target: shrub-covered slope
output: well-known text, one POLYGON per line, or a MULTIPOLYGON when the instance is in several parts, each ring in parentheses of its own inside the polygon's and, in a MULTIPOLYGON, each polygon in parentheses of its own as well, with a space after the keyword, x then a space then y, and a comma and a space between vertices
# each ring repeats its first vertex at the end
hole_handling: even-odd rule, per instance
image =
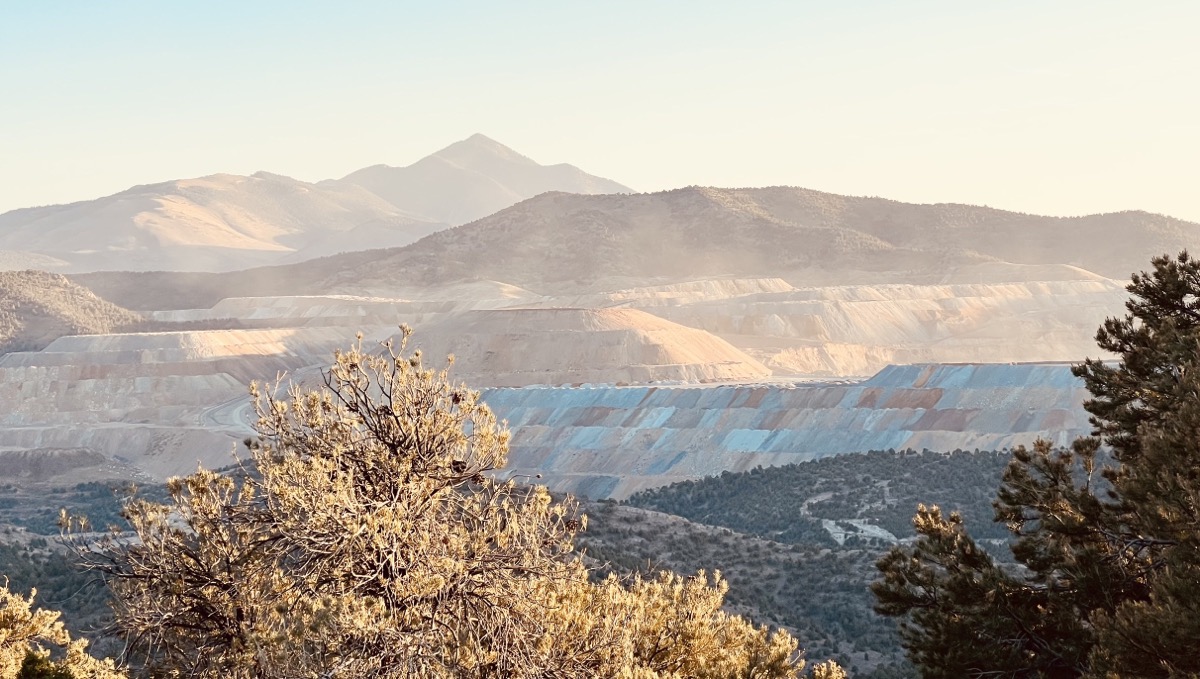
POLYGON ((911 520, 918 503, 935 504, 948 511, 959 511, 982 538, 1006 539, 1008 535, 1003 526, 992 523, 992 503, 1001 473, 1011 457, 1007 452, 979 451, 950 453, 898 451, 873 451, 863 454, 841 455, 785 466, 756 469, 678 483, 632 495, 627 502, 634 506, 669 513, 691 520, 788 543, 832 540, 824 522, 834 522, 833 533, 873 541, 871 528, 883 529, 899 540, 914 536, 911 520))
POLYGON ((33 270, 0 272, 0 353, 40 349, 62 335, 109 333, 132 326, 143 320, 139 314, 106 301, 84 287, 72 282, 62 275, 33 270))

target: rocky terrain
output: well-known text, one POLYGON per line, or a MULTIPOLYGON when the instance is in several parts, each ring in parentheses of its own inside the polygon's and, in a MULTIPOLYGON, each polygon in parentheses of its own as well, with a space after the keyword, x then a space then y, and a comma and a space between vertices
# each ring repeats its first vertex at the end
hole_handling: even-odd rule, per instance
POLYGON ((570 389, 499 389, 485 391, 484 400, 507 421, 514 432, 509 474, 519 477, 538 476, 552 488, 596 498, 623 498, 637 491, 731 471, 788 464, 864 450, 991 450, 1031 444, 1040 437, 1062 446, 1091 430, 1081 404, 1088 394, 1065 364, 942 365, 893 366, 862 382, 700 387, 695 386, 570 389))
MULTIPOLYGON (((600 497, 621 496, 638 489, 718 472, 872 448, 996 448, 1030 441, 1035 436, 1068 437, 1087 428, 1078 407, 1082 392, 1064 365, 936 366, 886 369, 868 381, 809 382, 776 366, 774 372, 734 342, 752 346, 754 338, 717 325, 712 331, 664 319, 714 304, 703 317, 720 318, 719 304, 729 304, 726 319, 748 318, 741 306, 801 293, 778 281, 760 279, 617 291, 582 308, 583 297, 550 298, 511 286, 480 283, 444 289, 423 299, 346 296, 231 298, 209 308, 151 313, 148 323, 205 325, 206 329, 60 337, 40 351, 16 352, 0 357, 0 402, 6 406, 0 449, 89 449, 103 454, 117 477, 134 468, 153 478, 189 471, 199 460, 216 467, 229 463, 236 443, 249 433, 248 381, 271 380, 284 371, 303 378, 329 362, 333 349, 347 345, 360 330, 368 343, 394 335, 400 322, 416 326, 413 344, 435 365, 448 353, 457 354, 454 375, 488 391, 485 398, 513 426, 515 473, 540 474, 555 487, 600 497)), ((936 344, 928 338, 931 302, 912 303, 885 333, 875 321, 881 303, 874 299, 874 311, 823 323, 844 332, 875 333, 880 344, 954 348, 953 332, 936 344)), ((1037 346, 1044 323, 1010 324, 1009 337, 1037 346)), ((1041 304, 1070 304, 1071 298, 1043 292, 1041 304)), ((966 343, 986 357, 988 344, 966 343)), ((842 365, 862 369, 862 360, 842 365)), ((938 323, 955 318, 948 310, 938 323)))
POLYGON ((533 384, 552 385, 742 382, 761 380, 772 374, 768 368, 713 334, 665 320, 637 309, 623 308, 580 309, 570 308, 511 308, 486 311, 472 311, 421 327, 421 339, 416 343, 430 358, 455 355, 454 373, 457 378, 477 387, 521 387, 533 384))
MULTIPOLYGON (((305 237, 243 227, 278 264, 233 272, 97 272, 65 276, 35 272, 0 274, 8 345, 0 357, 0 464, 7 472, 0 508, 0 565, 52 593, 82 591, 71 625, 95 623, 101 601, 46 542, 60 505, 117 523, 127 481, 155 490, 169 476, 232 464, 256 417, 246 389, 251 380, 316 385, 333 352, 361 333, 367 346, 396 336, 401 323, 416 328, 410 344, 435 366, 454 354, 452 374, 475 388, 513 431, 507 476, 583 497, 594 520, 580 541, 599 571, 717 568, 729 577, 731 609, 794 630, 814 658, 836 657, 860 676, 912 676, 899 651, 894 624, 873 614, 865 587, 885 546, 910 538, 911 505, 923 499, 964 511, 973 523, 985 523, 992 487, 1010 448, 1044 438, 1062 446, 1091 429, 1081 405, 1086 393, 1068 365, 1096 352, 1091 336, 1104 317, 1119 314, 1126 296, 1122 271, 1145 268, 1142 252, 1178 249, 1200 226, 1138 212, 1060 220, 953 205, 919 206, 788 189, 726 190, 692 188, 659 194, 590 196, 549 193, 402 247, 299 260, 344 244, 381 242, 394 222, 375 219, 342 231, 314 228, 305 237)), ((363 196, 365 183, 412 175, 384 168, 311 188, 363 196)), ((1006 555, 1003 529, 985 526, 988 549, 1006 555)), ((168 228, 177 253, 198 246, 168 228)), ((528 164, 500 153, 500 163, 528 164)), ((432 166, 455 165, 452 153, 432 166)))

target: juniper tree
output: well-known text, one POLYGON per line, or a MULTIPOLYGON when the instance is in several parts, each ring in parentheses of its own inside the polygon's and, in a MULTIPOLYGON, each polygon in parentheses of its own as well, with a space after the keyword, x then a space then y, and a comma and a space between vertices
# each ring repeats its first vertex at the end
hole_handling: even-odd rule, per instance
POLYGON ((169 503, 135 501, 126 510, 138 539, 115 534, 99 545, 81 545, 80 554, 107 579, 115 598, 115 630, 129 640, 129 660, 146 672, 212 678, 573 677, 683 678, 793 677, 800 668, 796 642, 784 632, 773 633, 720 610, 725 588, 721 578, 665 576, 646 580, 589 582, 587 568, 573 549, 573 537, 587 522, 570 501, 554 501, 545 488, 493 476, 506 462, 509 434, 473 391, 450 381, 446 371, 426 368, 419 353, 404 354, 407 329, 398 344, 373 353, 358 345, 336 357, 322 387, 308 392, 295 384, 284 393, 255 387, 258 438, 249 442, 249 460, 236 475, 203 471, 169 482, 169 503))
POLYGON ((118 671, 111 660, 96 660, 87 653, 87 640, 73 639, 59 620, 60 613, 33 607, 36 590, 26 597, 10 592, 7 581, 0 584, 0 677, 12 677, 18 679, 35 679, 42 676, 48 679, 123 679, 124 675, 118 671), (56 651, 58 658, 51 659, 51 650, 56 651))

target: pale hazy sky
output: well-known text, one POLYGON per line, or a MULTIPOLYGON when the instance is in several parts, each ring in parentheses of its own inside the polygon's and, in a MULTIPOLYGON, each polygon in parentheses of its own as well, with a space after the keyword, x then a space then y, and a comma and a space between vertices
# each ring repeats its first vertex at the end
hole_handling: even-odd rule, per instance
POLYGON ((915 202, 964 202, 1048 214, 1144 209, 1200 221, 1200 1, 940 1, 538 2, 36 2, 0 0, 0 210, 98 197, 141 183, 214 173, 268 170, 312 181, 379 163, 402 165, 479 131, 543 163, 568 162, 644 191, 695 184, 722 186, 796 185, 854 195, 877 195, 915 202))

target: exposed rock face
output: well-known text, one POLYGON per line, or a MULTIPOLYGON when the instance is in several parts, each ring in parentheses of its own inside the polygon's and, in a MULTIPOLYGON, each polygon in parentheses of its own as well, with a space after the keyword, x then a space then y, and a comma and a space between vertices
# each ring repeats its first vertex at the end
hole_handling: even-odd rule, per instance
MULTIPOLYGON (((1096 353, 1087 338, 1103 316, 1119 313, 1125 292, 1112 280, 1059 269, 1058 280, 1020 283, 799 287, 777 278, 704 280, 551 297, 492 280, 408 291, 400 298, 341 295, 230 298, 211 308, 155 312, 152 321, 218 324, 228 318, 263 328, 68 336, 37 352, 12 353, 0 358, 0 449, 88 449, 113 462, 96 469, 135 469, 155 477, 189 472, 199 459, 211 467, 228 464, 233 446, 250 432, 246 383, 286 373, 308 382, 361 329, 368 343, 393 335, 401 322, 415 326, 414 342, 436 366, 448 352, 457 355, 453 376, 475 387, 605 384, 767 383, 781 375, 862 375, 892 362, 939 360, 1004 361, 1030 358, 1076 360, 1096 353)), ((526 473, 543 473, 559 487, 600 496, 700 474, 867 448, 910 447, 946 450, 1028 443, 1033 433, 1071 437, 1085 427, 1074 408, 1078 387, 1063 367, 998 366, 935 369, 927 380, 912 376, 909 390, 887 382, 904 371, 891 367, 862 386, 557 389, 493 390, 488 397, 501 415, 511 418, 516 436, 514 459, 526 473), (999 404, 991 415, 966 403, 984 393, 999 404), (1061 422, 1025 422, 1022 416, 1071 411, 1061 422), (984 386, 944 387, 967 374, 984 386), (557 461, 579 458, 584 467, 559 467, 557 461), (919 400, 901 407, 894 393, 919 400), (809 413, 798 419, 778 413, 809 413)))
POLYGON ((247 385, 251 380, 268 381, 286 372, 290 379, 313 382, 318 369, 329 364, 332 352, 353 340, 354 330, 362 330, 368 346, 395 333, 400 322, 428 321, 423 337, 440 338, 446 349, 429 351, 431 364, 456 346, 467 349, 456 377, 497 384, 569 383, 617 381, 700 381, 755 379, 770 374, 766 368, 713 335, 630 309, 485 311, 521 299, 523 292, 504 286, 479 286, 460 291, 467 299, 429 299, 421 301, 336 297, 228 300, 214 309, 160 314, 159 320, 192 321, 236 317, 283 326, 269 329, 160 332, 61 337, 41 351, 9 353, 0 359, 0 449, 87 449, 154 477, 186 473, 200 460, 209 466, 225 466, 235 445, 251 431, 247 385), (502 348, 494 360, 476 348, 502 348), (438 326, 454 334, 438 336, 438 326))
POLYGON ((874 285, 809 288, 654 307, 649 310, 665 318, 721 336, 783 375, 834 376, 871 375, 888 364, 926 362, 1014 362, 1078 360, 1098 354, 1091 333, 1106 317, 1119 314, 1128 293, 1115 280, 1090 280, 948 285, 874 285))
POLYGON ((162 322, 246 323, 262 329, 65 337, 40 352, 9 354, 0 361, 1 449, 87 449, 156 477, 227 463, 233 444, 249 432, 245 383, 286 371, 305 382, 361 329, 369 342, 395 334, 398 323, 410 323, 431 364, 456 353, 455 377, 491 390, 486 397, 514 428, 516 474, 540 474, 557 488, 603 497, 704 474, 870 448, 997 448, 1047 436, 1060 443, 1086 431, 1081 388, 1063 365, 1008 365, 1020 361, 1077 361, 1096 352, 1090 339, 1103 317, 1120 314, 1126 292, 1109 275, 1144 267, 1149 253, 1176 250, 1198 237, 1197 225, 1138 212, 1060 220, 954 205, 919 206, 788 189, 737 190, 689 189, 658 194, 590 196, 547 193, 477 222, 435 234, 405 248, 332 256, 307 263, 223 274, 148 274, 90 277, 162 322), (891 363, 1000 363, 1000 365, 889 367, 862 384, 778 385, 786 378, 872 375, 891 363), (611 384, 602 389, 528 387, 611 384), (695 386, 728 380, 741 386, 695 386))
POLYGON ((400 324, 405 323, 419 327, 430 319, 472 310, 504 308, 527 301, 540 300, 540 296, 512 286, 487 282, 480 282, 467 286, 443 289, 417 299, 344 295, 327 295, 226 298, 210 308, 159 311, 151 314, 153 319, 165 322, 214 322, 226 319, 268 322, 284 327, 338 326, 351 329, 364 325, 400 324))
POLYGON ((1081 404, 1088 393, 1065 364, 994 365, 917 365, 889 367, 865 382, 850 384, 800 384, 789 386, 647 387, 584 389, 496 389, 485 392, 485 401, 510 424, 513 434, 510 475, 537 475, 553 489, 599 498, 623 498, 638 490, 719 473, 803 461, 845 452, 911 448, 915 450, 996 449, 1031 443, 1040 436, 1062 446, 1091 430, 1081 404))
POLYGON ((760 380, 772 374, 765 366, 718 337, 704 331, 676 324, 635 309, 530 309, 513 308, 500 310, 467 312, 424 327, 414 338, 427 356, 437 361, 442 355, 455 355, 454 376, 476 387, 503 386, 601 384, 694 383, 760 380))
MULTIPOLYGON (((1007 447, 1046 437, 1062 445, 1089 429, 1080 405, 1086 393, 1064 364, 893 366, 865 382, 743 385, 488 389, 484 398, 513 428, 512 474, 540 474, 554 488, 599 497, 621 497, 642 488, 703 475, 867 449, 905 448, 941 450, 1007 447)), ((95 473, 160 477, 192 471, 198 461, 213 468, 230 463, 234 445, 249 433, 252 414, 245 389, 247 382, 288 372, 292 378, 311 383, 333 349, 346 345, 346 329, 319 325, 265 330, 207 331, 63 337, 41 352, 13 353, 0 358, 0 450, 85 450, 105 456, 86 460, 95 473)), ((490 370, 496 383, 597 382, 618 375, 700 380, 727 375, 714 357, 726 357, 743 382, 764 377, 766 370, 712 335, 676 325, 635 310, 520 310, 455 313, 429 326, 453 327, 468 350, 454 374, 484 378, 490 370), (504 350, 504 360, 488 358, 489 342, 504 350)), ((364 326, 366 343, 380 340, 396 330, 390 325, 364 326)), ((346 317, 349 313, 326 300, 305 308, 346 317)), ((32 474, 45 475, 35 462, 21 458, 32 474)))
MULTIPOLYGON (((227 330, 72 336, 59 339, 42 351, 11 353, 0 358, 0 449, 85 449, 102 454, 121 468, 134 468, 155 479, 191 471, 199 461, 211 468, 230 465, 234 448, 249 432, 250 414, 247 386, 251 380, 269 381, 277 375, 294 371, 303 377, 306 367, 327 363, 334 348, 346 345, 345 331, 327 328, 301 329, 291 328, 275 330, 227 330)), ((368 340, 386 337, 394 328, 366 329, 368 340)))

